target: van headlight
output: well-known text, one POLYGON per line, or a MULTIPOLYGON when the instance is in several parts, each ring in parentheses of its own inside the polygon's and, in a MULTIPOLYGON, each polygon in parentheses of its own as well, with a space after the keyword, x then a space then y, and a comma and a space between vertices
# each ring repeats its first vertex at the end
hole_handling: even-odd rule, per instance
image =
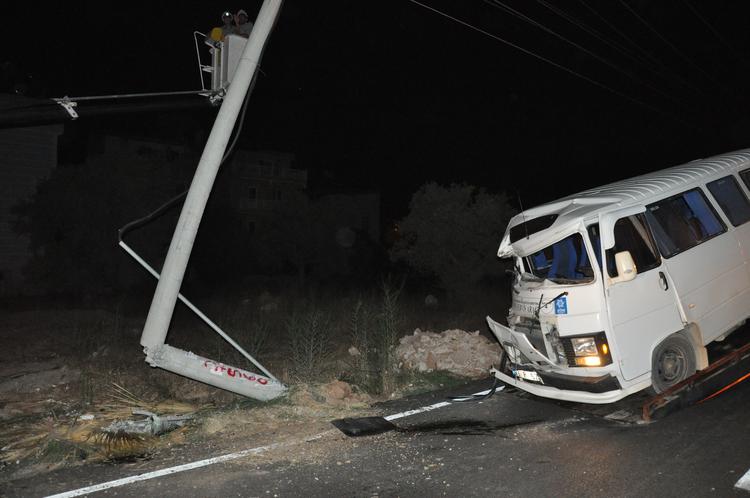
POLYGON ((576 337, 570 339, 573 346, 573 350, 576 357, 597 356, 598 354, 595 337, 576 337))
POLYGON ((604 332, 600 332, 592 336, 583 336, 562 338, 566 343, 566 354, 569 366, 595 367, 611 364, 612 360, 608 344, 604 332))

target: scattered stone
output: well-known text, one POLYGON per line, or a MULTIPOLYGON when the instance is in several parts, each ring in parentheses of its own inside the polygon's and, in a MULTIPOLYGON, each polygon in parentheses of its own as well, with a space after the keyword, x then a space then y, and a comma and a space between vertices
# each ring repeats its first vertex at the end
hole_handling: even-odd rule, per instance
POLYGON ((327 402, 338 401, 342 401, 352 396, 353 392, 351 386, 347 383, 339 380, 335 380, 324 386, 324 391, 327 402))
POLYGON ((479 331, 469 332, 457 329, 448 330, 438 333, 416 329, 413 335, 402 338, 396 350, 396 354, 402 367, 421 372, 428 372, 437 370, 448 371, 457 375, 473 378, 481 378, 487 376, 490 368, 499 364, 501 353, 500 345, 481 335, 479 331))

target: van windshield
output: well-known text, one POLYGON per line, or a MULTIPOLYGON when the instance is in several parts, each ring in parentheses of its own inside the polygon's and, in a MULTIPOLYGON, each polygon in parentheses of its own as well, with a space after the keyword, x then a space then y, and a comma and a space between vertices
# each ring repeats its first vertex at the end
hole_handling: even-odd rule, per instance
POLYGON ((565 284, 575 284, 591 282, 594 278, 594 274, 582 236, 576 233, 539 251, 524 258, 525 265, 528 273, 540 280, 547 279, 556 283, 565 284))

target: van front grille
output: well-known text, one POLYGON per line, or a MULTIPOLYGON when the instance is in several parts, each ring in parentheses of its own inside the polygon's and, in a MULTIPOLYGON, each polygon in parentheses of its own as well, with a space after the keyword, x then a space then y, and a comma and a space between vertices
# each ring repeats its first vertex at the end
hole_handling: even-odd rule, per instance
POLYGON ((541 327, 539 320, 531 318, 521 317, 519 321, 515 324, 514 328, 516 332, 520 332, 525 334, 534 348, 546 356, 548 356, 546 346, 545 344, 541 327))
POLYGON ((573 367, 577 366, 575 360, 576 356, 574 350, 571 340, 568 338, 563 338, 563 340, 561 341, 569 367, 573 367))

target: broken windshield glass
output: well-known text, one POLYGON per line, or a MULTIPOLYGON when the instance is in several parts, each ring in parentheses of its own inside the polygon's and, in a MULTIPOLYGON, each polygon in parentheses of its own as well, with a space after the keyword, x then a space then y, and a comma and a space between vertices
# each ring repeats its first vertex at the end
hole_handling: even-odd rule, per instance
POLYGON ((524 258, 526 269, 528 273, 539 279, 547 279, 557 283, 576 284, 590 282, 594 280, 594 274, 582 236, 576 233, 524 258))

